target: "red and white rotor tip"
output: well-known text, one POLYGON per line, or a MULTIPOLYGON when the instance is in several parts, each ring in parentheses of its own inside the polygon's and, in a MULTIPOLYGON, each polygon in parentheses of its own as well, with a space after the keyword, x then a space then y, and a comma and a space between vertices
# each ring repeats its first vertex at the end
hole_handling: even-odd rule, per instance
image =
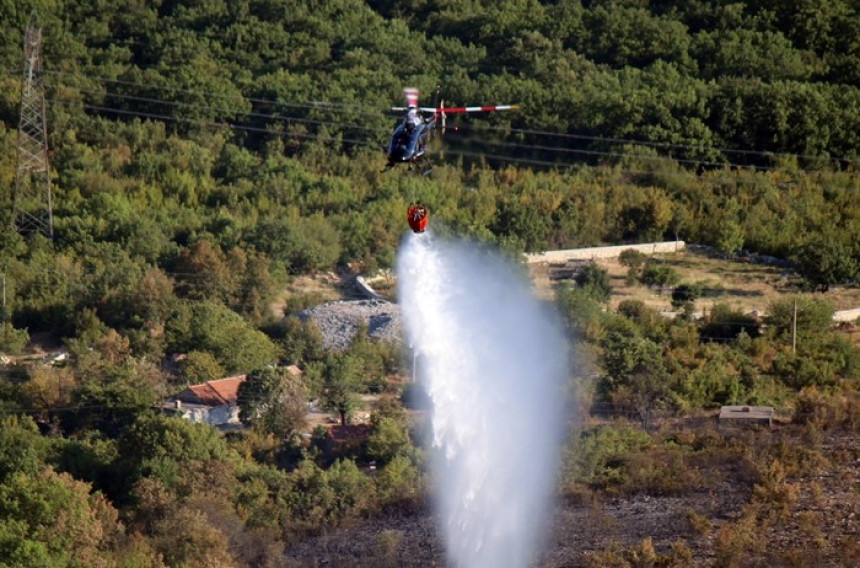
POLYGON ((403 89, 404 95, 407 101, 407 107, 418 107, 419 91, 415 88, 408 87, 403 89))

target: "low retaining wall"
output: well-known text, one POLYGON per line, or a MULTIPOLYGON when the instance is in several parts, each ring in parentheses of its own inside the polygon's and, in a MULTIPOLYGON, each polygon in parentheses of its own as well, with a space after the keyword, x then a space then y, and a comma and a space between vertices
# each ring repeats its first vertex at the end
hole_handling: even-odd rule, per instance
POLYGON ((569 260, 587 260, 595 258, 614 258, 620 255, 624 250, 633 249, 645 254, 669 253, 681 251, 685 248, 685 241, 670 241, 664 242, 640 244, 584 248, 550 251, 532 254, 525 254, 528 264, 539 263, 563 263, 569 260))

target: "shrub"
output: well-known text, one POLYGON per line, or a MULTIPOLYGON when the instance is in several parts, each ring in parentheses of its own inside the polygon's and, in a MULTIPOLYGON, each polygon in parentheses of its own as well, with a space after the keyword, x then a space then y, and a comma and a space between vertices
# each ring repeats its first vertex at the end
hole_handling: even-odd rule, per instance
POLYGON ((643 270, 639 280, 648 287, 657 287, 662 291, 663 288, 672 286, 680 281, 680 275, 673 267, 661 264, 652 263, 648 263, 643 270))
POLYGON ((16 329, 9 323, 4 323, 0 325, 0 353, 20 354, 29 342, 30 338, 28 331, 25 329, 16 329))

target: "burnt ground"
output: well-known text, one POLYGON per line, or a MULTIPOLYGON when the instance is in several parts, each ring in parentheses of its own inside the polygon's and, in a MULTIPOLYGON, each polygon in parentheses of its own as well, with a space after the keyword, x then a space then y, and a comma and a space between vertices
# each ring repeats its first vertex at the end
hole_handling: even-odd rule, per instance
MULTIPOLYGON (((798 427, 788 433, 767 433, 750 438, 751 444, 773 444, 774 452, 789 463, 793 456, 808 463, 801 471, 777 477, 767 493, 757 486, 763 480, 750 474, 750 466, 740 463, 710 464, 701 484, 674 495, 630 494, 618 497, 595 492, 577 502, 558 501, 549 537, 533 562, 534 567, 572 568, 605 566, 608 550, 629 561, 636 557, 629 551, 650 549, 675 561, 661 563, 635 562, 615 564, 611 566, 696 566, 839 567, 860 566, 860 438, 856 432, 824 432, 812 449, 798 427)), ((429 506, 418 511, 359 520, 347 526, 295 543, 286 552, 286 566, 426 567, 446 565, 444 546, 429 506)), ((772 464, 770 452, 759 461, 772 464)), ((750 454, 761 452, 761 448, 750 448, 750 454)))
MULTIPOLYGON (((640 496, 604 499, 586 504, 558 504, 551 533, 541 551, 535 566, 558 567, 587 567, 593 553, 611 548, 613 544, 632 545, 650 536, 657 551, 668 550, 679 537, 691 548, 697 560, 706 564, 711 560, 709 538, 696 533, 686 520, 688 511, 692 509, 713 519, 729 519, 748 498, 750 490, 726 482, 716 490, 675 497, 640 496)), ((294 566, 344 566, 369 567, 390 566, 407 567, 446 566, 443 543, 438 533, 435 521, 428 509, 417 513, 356 522, 350 527, 334 531, 298 544, 288 550, 287 557, 294 566), (395 555, 385 554, 388 550, 384 543, 386 533, 393 536, 399 543, 395 555)))

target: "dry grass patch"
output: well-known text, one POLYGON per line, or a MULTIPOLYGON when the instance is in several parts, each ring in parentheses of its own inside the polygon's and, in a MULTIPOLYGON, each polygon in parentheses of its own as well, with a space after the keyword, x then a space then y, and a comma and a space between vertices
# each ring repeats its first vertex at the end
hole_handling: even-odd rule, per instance
MULTIPOLYGON (((654 255, 648 257, 651 261, 665 264, 676 270, 684 283, 702 283, 704 288, 702 297, 694 303, 697 311, 708 310, 718 303, 724 303, 747 312, 757 311, 764 314, 772 300, 784 295, 792 295, 800 292, 800 279, 790 270, 782 267, 731 260, 710 255, 697 249, 688 249, 677 253, 654 255)), ((660 292, 637 283, 630 283, 627 278, 628 268, 620 263, 617 258, 595 259, 598 265, 608 271, 613 291, 610 306, 614 311, 622 301, 630 299, 642 301, 648 306, 659 311, 672 311, 671 290, 660 292)), ((575 262, 565 264, 534 264, 529 267, 537 296, 551 299, 555 284, 568 281, 575 268, 575 262)), ((816 298, 825 297, 833 302, 835 311, 860 307, 860 287, 834 288, 825 294, 815 293, 816 298)))

